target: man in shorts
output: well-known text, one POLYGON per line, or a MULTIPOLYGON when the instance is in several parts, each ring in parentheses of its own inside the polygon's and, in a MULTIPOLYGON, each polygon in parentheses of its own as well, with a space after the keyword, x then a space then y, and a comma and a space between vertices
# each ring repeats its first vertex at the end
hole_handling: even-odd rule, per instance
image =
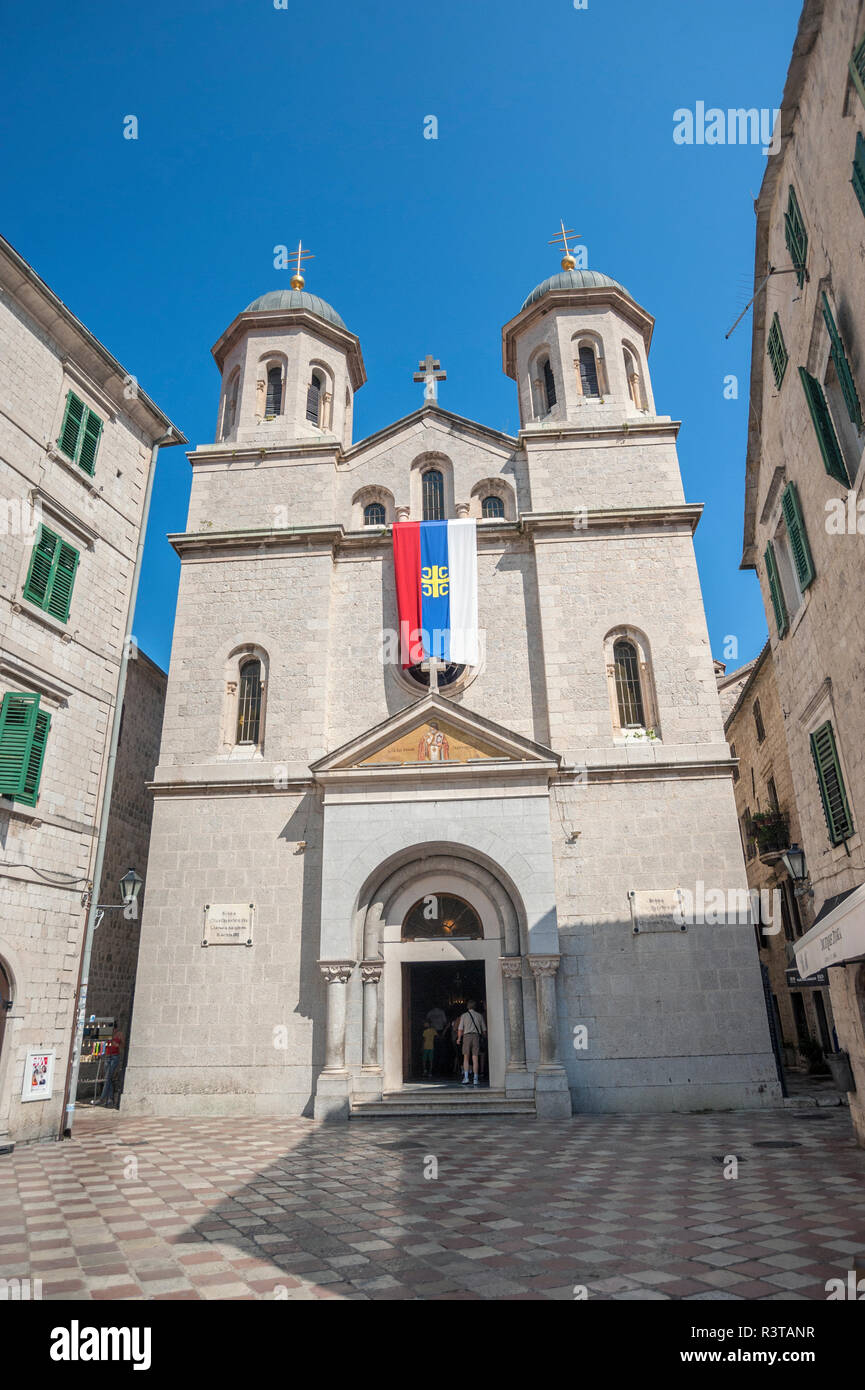
POLYGON ((463 1058, 463 1070, 462 1085, 469 1085, 470 1066, 473 1073, 473 1086, 479 1085, 479 1059, 481 1038, 486 1032, 486 1025, 482 1014, 476 1008, 474 1000, 467 1000, 466 1010, 459 1019, 457 1041, 462 1046, 463 1058))

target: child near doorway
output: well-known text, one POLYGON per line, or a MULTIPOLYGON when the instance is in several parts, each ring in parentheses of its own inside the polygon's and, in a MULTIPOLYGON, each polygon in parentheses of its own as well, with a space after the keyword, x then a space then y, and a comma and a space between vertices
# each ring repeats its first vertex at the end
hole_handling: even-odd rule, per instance
POLYGON ((431 1078, 433 1065, 435 1043, 437 1035, 436 1029, 428 1022, 423 1028, 422 1041, 422 1069, 424 1078, 431 1078))

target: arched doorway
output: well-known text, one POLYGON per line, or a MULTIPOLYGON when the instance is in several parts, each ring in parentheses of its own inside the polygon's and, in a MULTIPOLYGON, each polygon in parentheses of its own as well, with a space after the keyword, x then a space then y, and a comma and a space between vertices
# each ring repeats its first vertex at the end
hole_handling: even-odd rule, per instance
MULTIPOLYGON (((470 1007, 486 1019, 486 973, 484 961, 460 958, 402 961, 402 1079, 404 1085, 459 1085, 461 1074, 461 1051, 458 1040, 459 1021, 470 1007)), ((426 894, 413 904, 402 923, 402 943, 433 942, 463 943, 483 940, 484 932, 479 914, 465 899, 448 892, 426 894)), ((489 1080, 489 1049, 485 1038, 479 1069, 482 1084, 489 1080)))

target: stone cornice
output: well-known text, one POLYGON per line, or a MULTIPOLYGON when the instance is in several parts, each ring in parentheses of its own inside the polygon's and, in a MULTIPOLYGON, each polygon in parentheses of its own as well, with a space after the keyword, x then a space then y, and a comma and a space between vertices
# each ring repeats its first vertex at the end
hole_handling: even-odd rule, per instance
POLYGON ((272 777, 259 779, 251 778, 221 781, 209 777, 200 781, 185 779, 181 781, 153 781, 145 783, 146 789, 152 793, 155 799, 166 797, 184 797, 199 798, 204 797, 261 794, 268 795, 293 795, 314 789, 315 784, 312 778, 287 779, 276 785, 272 777))
MULTIPOLYGON (((241 550, 259 551, 279 547, 293 549, 316 546, 333 550, 375 548, 390 540, 392 526, 349 531, 340 522, 319 525, 178 533, 169 533, 167 539, 179 556, 222 552, 234 554, 241 550)), ((693 535, 702 513, 702 504, 681 503, 658 506, 588 510, 584 513, 572 510, 547 513, 526 513, 517 521, 486 522, 479 524, 477 533, 480 550, 486 538, 499 541, 509 536, 549 534, 557 540, 564 534, 577 538, 588 531, 634 527, 685 526, 693 535)))
POLYGON ((564 443, 572 447, 575 443, 600 441, 609 446, 618 446, 624 441, 629 442, 654 436, 672 436, 675 441, 682 423, 670 417, 652 416, 646 419, 623 420, 612 423, 579 424, 573 421, 563 421, 547 425, 522 427, 519 436, 520 447, 527 452, 535 446, 550 443, 564 443))
POLYGON ((239 313, 210 350, 221 372, 225 361, 237 339, 257 329, 278 330, 295 327, 306 329, 315 337, 332 343, 344 351, 347 359, 352 387, 355 392, 364 384, 367 378, 358 337, 346 328, 340 327, 305 308, 246 311, 239 313))

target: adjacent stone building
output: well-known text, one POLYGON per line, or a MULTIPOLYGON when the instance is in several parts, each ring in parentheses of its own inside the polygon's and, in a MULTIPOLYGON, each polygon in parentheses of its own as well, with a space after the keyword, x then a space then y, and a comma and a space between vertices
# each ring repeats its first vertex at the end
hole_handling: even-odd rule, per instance
POLYGON ((681 920, 677 907, 699 881, 744 891, 746 878, 692 539, 701 508, 684 500, 676 453, 677 422, 656 410, 647 360, 654 320, 620 283, 565 259, 562 272, 538 285, 503 329, 503 366, 518 390, 521 430, 514 438, 440 407, 430 360, 424 406, 356 443, 351 432, 354 397, 366 378, 359 340, 331 306, 302 288, 265 294, 239 313, 213 349, 222 380, 215 442, 194 450, 188 527, 171 538, 182 565, 162 742, 124 1109, 140 1114, 307 1114, 334 1119, 446 1103, 543 1114, 771 1105, 778 1095, 752 925, 681 920), (481 653, 477 665, 404 669, 387 651, 397 623, 391 527, 396 520, 476 519, 481 653), (445 1066, 432 1086, 421 1084, 419 1041, 430 1008, 459 1013, 470 996, 487 1009, 489 1089, 453 1095, 445 1066))
POLYGON ((0 525, 0 834, 0 991, 4 1026, 0 1038, 0 1144, 56 1136, 60 1133, 83 934, 103 798, 105 763, 124 644, 130 629, 130 598, 156 441, 185 442, 164 414, 7 242, 0 239, 0 525))
POLYGON ((140 915, 146 901, 148 860, 153 804, 150 786, 158 760, 168 675, 142 652, 136 649, 128 665, 117 758, 109 813, 107 838, 99 902, 117 903, 119 882, 124 873, 132 867, 144 880, 134 912, 107 912, 95 934, 89 976, 87 1014, 114 1019, 127 1039, 132 1014, 140 930, 140 915))
POLYGON ((813 910, 809 896, 798 895, 782 856, 791 846, 802 843, 786 743, 786 734, 768 642, 756 660, 724 678, 726 689, 734 688, 734 678, 739 677, 737 696, 724 721, 731 754, 737 761, 734 786, 749 887, 760 895, 760 911, 755 913, 755 926, 761 961, 767 968, 772 1007, 785 1065, 802 1068, 808 1060, 801 1050, 814 1041, 827 1053, 835 1051, 832 1010, 825 971, 804 981, 795 967, 794 945, 812 925, 813 910))
POLYGON ((858 494, 863 475, 865 348, 865 10, 859 0, 805 0, 781 106, 779 151, 770 157, 757 204, 757 238, 743 567, 757 569, 769 622, 771 652, 812 899, 813 925, 795 945, 797 967, 805 980, 828 968, 832 1008, 840 1047, 851 1055, 855 1088, 849 1101, 860 1138, 865 1141, 865 748, 861 725, 865 676, 865 520, 858 494))

